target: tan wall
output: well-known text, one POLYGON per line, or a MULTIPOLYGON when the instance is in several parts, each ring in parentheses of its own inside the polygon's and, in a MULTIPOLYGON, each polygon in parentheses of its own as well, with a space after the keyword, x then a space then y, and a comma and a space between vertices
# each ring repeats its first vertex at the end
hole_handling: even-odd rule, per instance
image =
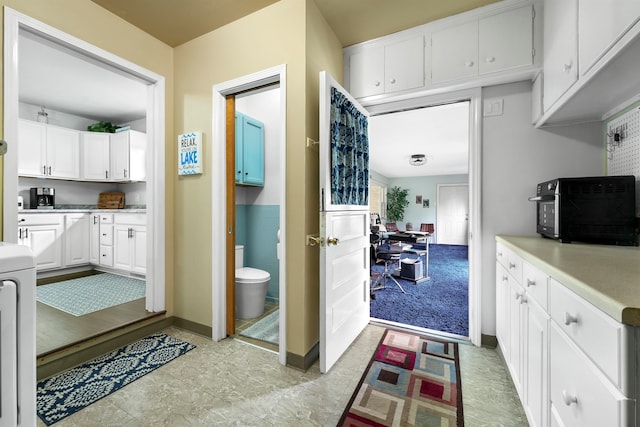
POLYGON ((287 130, 287 185, 287 237, 286 272, 288 291, 287 351, 301 355, 308 350, 310 338, 305 335, 305 281, 294 279, 303 277, 306 268, 304 236, 305 232, 305 166, 303 161, 305 154, 305 48, 304 42, 305 3, 298 0, 283 0, 271 6, 180 46, 175 49, 175 133, 202 130, 204 137, 204 174, 187 177, 174 177, 176 193, 175 206, 176 259, 175 291, 176 315, 187 320, 210 326, 212 309, 211 244, 211 160, 206 147, 211 143, 212 127, 212 86, 239 77, 282 64, 287 66, 287 130))
MULTIPOLYGON (((165 128, 166 136, 165 146, 167 159, 174 153, 173 134, 173 49, 88 0, 65 1, 61 0, 0 0, 0 6, 6 6, 96 46, 165 77, 166 81, 166 98, 165 107, 167 120, 165 128)), ((165 196, 166 204, 166 232, 167 260, 172 260, 174 256, 173 251, 174 244, 173 239, 173 181, 167 179, 165 196)), ((167 288, 166 297, 168 313, 172 315, 173 305, 173 262, 166 262, 166 278, 167 288)), ((167 162, 166 173, 173 175, 175 162, 167 162)), ((4 105, 3 93, 0 102, 0 117, 4 117, 3 105, 4 105)), ((1 22, 0 41, 4 37, 4 27, 1 22)), ((4 136, 4 123, 0 131, 4 136)))

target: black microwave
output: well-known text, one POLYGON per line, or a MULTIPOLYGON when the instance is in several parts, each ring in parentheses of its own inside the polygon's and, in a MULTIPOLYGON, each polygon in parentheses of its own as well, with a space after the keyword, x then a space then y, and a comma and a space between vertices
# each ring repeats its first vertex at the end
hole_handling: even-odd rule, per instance
POLYGON ((529 201, 535 201, 537 207, 536 222, 536 230, 541 236, 556 239, 564 243, 578 241, 591 243, 629 246, 638 244, 638 235, 637 230, 635 176, 612 176, 569 178, 558 178, 538 184, 535 198, 530 196, 529 201))

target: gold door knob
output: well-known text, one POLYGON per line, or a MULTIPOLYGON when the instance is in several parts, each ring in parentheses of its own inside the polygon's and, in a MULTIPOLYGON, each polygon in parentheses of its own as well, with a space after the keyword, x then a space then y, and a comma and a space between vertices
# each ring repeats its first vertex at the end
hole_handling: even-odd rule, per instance
POLYGON ((339 239, 337 238, 330 237, 328 238, 327 239, 327 245, 331 246, 332 245, 338 245, 339 241, 339 239))

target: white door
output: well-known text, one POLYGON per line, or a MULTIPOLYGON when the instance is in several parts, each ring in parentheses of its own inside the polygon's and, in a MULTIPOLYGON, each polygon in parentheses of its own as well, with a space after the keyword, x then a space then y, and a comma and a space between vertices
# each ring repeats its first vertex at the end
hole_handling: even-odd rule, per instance
POLYGON ((327 73, 323 71, 320 75, 320 191, 321 197, 320 220, 320 369, 324 374, 329 370, 369 322, 369 205, 332 204, 331 185, 330 125, 331 107, 331 92, 333 87, 344 96, 363 114, 368 117, 368 113, 327 73))
POLYGON ((436 240, 438 244, 468 245, 468 239, 469 196, 468 191, 468 184, 457 184, 453 185, 438 185, 437 221, 436 240))

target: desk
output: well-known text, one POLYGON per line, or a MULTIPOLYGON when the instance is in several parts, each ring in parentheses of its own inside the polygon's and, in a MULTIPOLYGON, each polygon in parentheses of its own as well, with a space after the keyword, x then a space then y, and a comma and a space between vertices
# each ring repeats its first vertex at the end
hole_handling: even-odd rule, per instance
POLYGON ((414 243, 427 243, 427 236, 423 234, 427 234, 429 233, 411 232, 399 232, 397 233, 389 234, 387 238, 391 241, 396 241, 414 243))

